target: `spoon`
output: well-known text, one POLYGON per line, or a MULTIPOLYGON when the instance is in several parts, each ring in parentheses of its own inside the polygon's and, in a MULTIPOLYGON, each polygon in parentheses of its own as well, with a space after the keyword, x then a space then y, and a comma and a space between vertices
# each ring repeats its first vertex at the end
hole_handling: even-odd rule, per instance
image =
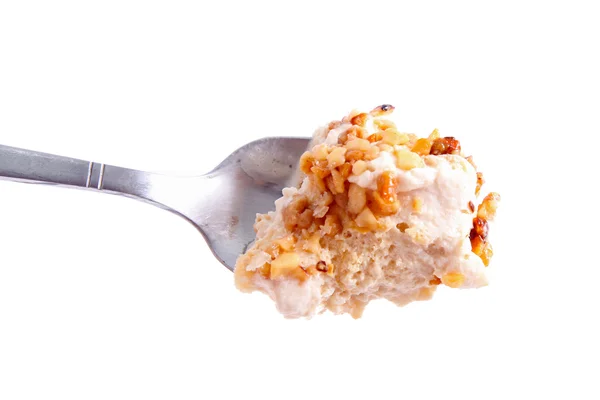
POLYGON ((300 157, 307 148, 311 139, 274 137, 257 140, 247 144, 235 151, 208 174, 197 176, 183 176, 158 174, 0 145, 0 178, 27 183, 55 184, 65 187, 78 188, 125 196, 150 203, 176 214, 193 224, 202 234, 215 257, 229 269, 233 270, 238 256, 244 252, 255 236, 253 226, 257 213, 264 213, 274 209, 274 201, 281 196, 282 189, 287 186, 294 186, 298 183, 297 166, 300 157))

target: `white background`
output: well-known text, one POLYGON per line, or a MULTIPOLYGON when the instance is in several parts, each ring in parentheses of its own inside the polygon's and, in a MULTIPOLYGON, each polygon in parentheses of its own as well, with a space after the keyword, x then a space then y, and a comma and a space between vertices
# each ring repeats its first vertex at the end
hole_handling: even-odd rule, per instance
POLYGON ((237 293, 231 273, 215 261, 195 228, 172 214, 132 200, 81 191, 0 181, 0 399, 138 399, 259 398, 263 399, 514 398, 598 398, 599 328, 598 198, 592 194, 598 184, 599 93, 598 22, 592 1, 418 2, 310 2, 142 1, 54 2, 0 1, 0 143, 139 169, 178 173, 205 173, 237 147, 258 137, 278 135, 308 136, 318 126, 355 108, 369 109, 384 102, 396 105, 400 129, 426 135, 437 126, 443 135, 458 137, 488 179, 487 189, 501 192, 504 201, 493 234, 496 255, 489 269, 491 286, 470 292, 441 288, 433 300, 400 308, 384 302, 371 303, 361 320, 327 314, 308 321, 283 319, 265 296, 237 293))

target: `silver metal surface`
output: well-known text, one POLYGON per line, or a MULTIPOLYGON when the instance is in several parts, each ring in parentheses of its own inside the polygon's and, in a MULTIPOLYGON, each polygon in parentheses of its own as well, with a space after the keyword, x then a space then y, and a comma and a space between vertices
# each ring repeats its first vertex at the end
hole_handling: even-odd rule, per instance
POLYGON ((232 271, 236 259, 255 238, 253 226, 256 214, 274 209, 274 201, 281 196, 281 189, 295 183, 297 162, 310 143, 308 138, 265 138, 245 145, 233 153, 209 173, 199 176, 174 176, 151 173, 0 145, 0 178, 31 183, 55 184, 67 187, 95 190, 105 193, 121 195, 148 202, 174 213, 188 220, 200 231, 217 259, 232 271))

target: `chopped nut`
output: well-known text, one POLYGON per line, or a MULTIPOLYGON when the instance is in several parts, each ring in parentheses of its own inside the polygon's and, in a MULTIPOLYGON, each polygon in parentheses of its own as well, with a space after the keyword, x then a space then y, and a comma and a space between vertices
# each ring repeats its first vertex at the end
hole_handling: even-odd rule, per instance
POLYGON ((400 204, 398 200, 391 202, 384 200, 382 196, 376 191, 368 191, 369 202, 369 206, 376 215, 381 216, 388 216, 397 213, 400 207, 400 204))
POLYGON ((478 195, 482 186, 485 182, 483 175, 481 172, 477 172, 477 180, 475 194, 478 195))
POLYGON ((377 184, 377 191, 383 200, 388 203, 392 203, 397 200, 396 185, 397 185, 395 175, 390 171, 385 171, 378 177, 377 184))
POLYGON ((289 235, 277 240, 276 243, 283 251, 292 251, 296 242, 296 238, 292 235, 289 235))
POLYGON ((347 142, 349 138, 348 130, 338 135, 338 139, 337 143, 341 145, 345 145, 347 142))
POLYGON ((434 286, 441 284, 442 282, 440 278, 434 275, 432 279, 429 282, 430 285, 436 285, 434 286))
POLYGON ((369 136, 367 139, 370 143, 374 143, 383 139, 382 133, 378 132, 369 136))
POLYGON ((335 147, 329 154, 327 157, 328 166, 331 168, 335 168, 345 163, 345 158, 344 156, 347 150, 343 147, 335 147))
POLYGON ((366 162, 362 160, 359 160, 355 162, 352 168, 352 173, 356 175, 360 175, 361 174, 367 170, 367 164, 366 162))
POLYGON ((324 180, 318 176, 313 174, 314 175, 309 175, 309 179, 316 188, 321 192, 327 191, 326 190, 326 186, 324 180))
POLYGON ((435 129, 434 129, 427 139, 431 142, 435 141, 436 139, 440 138, 439 132, 437 128, 435 129))
POLYGON ((500 194, 492 192, 485 197, 481 203, 478 208, 477 216, 487 221, 491 221, 494 219, 500 199, 500 194))
POLYGON ((319 144, 312 149, 312 153, 313 157, 317 160, 323 160, 327 159, 329 152, 328 146, 325 144, 319 144))
POLYGON ((300 215, 298 219, 297 226, 298 228, 303 229, 307 229, 312 225, 313 221, 313 211, 310 209, 306 209, 300 215))
POLYGON ((406 144, 409 140, 408 134, 401 133, 394 129, 389 129, 384 131, 382 135, 382 141, 387 144, 392 146, 397 145, 402 145, 406 144))
POLYGON ((310 170, 313 165, 314 158, 312 154, 311 153, 307 151, 302 155, 299 162, 299 166, 300 170, 306 174, 309 174, 310 170))
POLYGON ((482 239, 480 236, 476 236, 471 239, 472 251, 474 253, 482 259, 484 266, 488 266, 493 255, 493 252, 491 244, 482 239))
POLYGON ((384 131, 388 129, 396 129, 396 126, 394 122, 389 120, 377 118, 376 117, 373 121, 374 126, 378 128, 379 130, 384 131))
POLYGON ((473 228, 470 235, 472 239, 474 237, 477 235, 481 237, 481 238, 485 240, 488 234, 488 225, 487 221, 481 218, 477 217, 473 220, 473 228))
POLYGON ((258 273, 264 278, 266 279, 270 278, 271 270, 271 266, 269 263, 265 263, 263 266, 258 269, 258 273))
POLYGON ((369 141, 365 139, 360 139, 356 138, 358 139, 349 140, 346 144, 346 148, 349 150, 355 150, 368 151, 371 147, 371 145, 369 141))
POLYGON ((291 200, 289 204, 283 209, 282 214, 283 221, 286 229, 290 231, 294 229, 298 224, 300 217, 300 215, 304 212, 308 205, 308 199, 303 196, 297 196, 291 200))
POLYGON ((477 169, 477 168, 476 164, 475 164, 472 156, 469 156, 465 158, 473 167, 476 171, 477 169))
POLYGON ((349 212, 353 214, 357 214, 362 211, 366 204, 366 192, 364 188, 356 184, 352 183, 349 187, 348 196, 348 204, 347 208, 349 212))
POLYGON ((380 143, 376 145, 380 150, 381 151, 385 151, 391 153, 394 151, 394 148, 390 145, 384 143, 380 143))
POLYGON ((481 254, 479 254, 480 257, 483 262, 484 266, 489 266, 491 259, 493 255, 493 251, 491 243, 487 242, 485 242, 485 243, 482 250, 481 249, 481 254))
POLYGON ((460 288, 463 284, 465 279, 464 275, 458 272, 451 272, 444 274, 441 279, 442 283, 443 283, 447 286, 453 288, 460 288))
POLYGON ((364 159, 368 161, 372 160, 378 157, 378 156, 380 152, 379 148, 374 146, 372 146, 365 152, 365 156, 364 159))
POLYGON ((353 126, 349 128, 347 132, 349 136, 354 136, 354 138, 365 138, 368 132, 364 127, 353 125, 353 126))
POLYGON ((396 163, 397 167, 403 170, 410 170, 414 168, 418 168, 426 166, 423 160, 417 153, 415 153, 404 149, 400 149, 395 152, 396 156, 396 163))
POLYGON ((469 210, 471 213, 475 211, 475 207, 473 202, 471 201, 469 201, 468 206, 469 210))
POLYGON ((310 170, 312 173, 322 179, 325 178, 331 174, 331 170, 330 169, 318 166, 314 165, 316 166, 311 167, 310 170))
POLYGON ((314 254, 319 254, 321 250, 321 248, 320 241, 321 237, 319 233, 315 233, 303 242, 302 248, 305 250, 314 254))
POLYGON ((366 206, 356 217, 355 221, 358 226, 362 228, 366 228, 370 230, 375 230, 378 226, 378 222, 372 211, 366 206))
POLYGON ((361 113, 355 116, 350 119, 350 123, 353 125, 362 126, 360 127, 364 126, 368 117, 368 114, 364 113, 361 113))
POLYGON ((348 204, 348 194, 344 193, 339 193, 341 194, 336 194, 334 197, 335 204, 341 208, 342 209, 346 209, 348 204))
POLYGON ((338 171, 339 171, 343 179, 346 180, 350 175, 352 171, 352 165, 348 163, 344 163, 344 164, 338 167, 338 171))
POLYGON ((341 174, 337 169, 333 169, 331 172, 331 177, 336 191, 331 193, 344 193, 345 189, 345 184, 344 186, 345 181, 344 177, 341 174))
POLYGON ((270 279, 276 279, 287 276, 290 274, 292 270, 299 267, 300 263, 300 259, 298 254, 294 252, 288 252, 280 255, 274 260, 271 262, 270 275, 270 279))
POLYGON ((413 199, 412 206, 414 212, 419 213, 421 212, 423 203, 422 199, 418 197, 414 197, 413 199))
POLYGON ((428 139, 420 138, 422 139, 418 139, 412 149, 412 151, 422 156, 429 155, 432 144, 432 142, 428 139))
POLYGON ((434 140, 430 150, 430 154, 434 155, 451 154, 459 154, 461 149, 460 142, 453 137, 445 137, 443 138, 439 138, 434 140))
POLYGON ((330 236, 334 236, 342 232, 342 226, 339 219, 336 215, 332 214, 328 214, 325 219, 325 223, 322 228, 322 231, 326 234, 330 236))
POLYGON ((346 156, 345 154, 346 161, 350 162, 353 161, 362 160, 364 157, 364 152, 359 150, 349 150, 351 151, 347 151, 346 156))
POLYGON ((404 233, 409 227, 409 226, 406 222, 402 222, 398 224, 397 223, 396 227, 400 232, 404 233))

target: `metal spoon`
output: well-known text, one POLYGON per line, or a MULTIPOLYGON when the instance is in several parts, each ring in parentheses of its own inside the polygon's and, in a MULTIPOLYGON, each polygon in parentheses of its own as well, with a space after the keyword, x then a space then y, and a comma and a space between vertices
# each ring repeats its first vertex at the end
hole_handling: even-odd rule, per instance
POLYGON ((280 197, 282 188, 295 184, 296 168, 299 158, 308 146, 310 138, 276 138, 258 140, 247 144, 234 152, 209 173, 199 176, 184 176, 164 175, 124 168, 0 145, 0 178, 29 183, 55 184, 60 186, 95 190, 105 193, 121 195, 148 202, 179 215, 190 222, 201 232, 216 258, 232 271, 237 258, 255 238, 253 226, 257 213, 263 213, 274 209, 274 201, 280 197))

